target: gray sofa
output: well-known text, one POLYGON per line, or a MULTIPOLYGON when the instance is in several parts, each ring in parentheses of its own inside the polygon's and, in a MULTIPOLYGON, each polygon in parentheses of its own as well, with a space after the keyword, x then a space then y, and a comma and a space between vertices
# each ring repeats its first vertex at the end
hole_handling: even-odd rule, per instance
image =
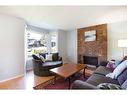
POLYGON ((85 81, 77 80, 72 83, 71 88, 72 89, 98 89, 98 85, 102 83, 109 83, 118 85, 123 89, 127 89, 127 68, 116 78, 118 79, 114 79, 107 77, 106 78, 106 74, 113 72, 108 68, 104 66, 99 66, 89 78, 85 81))

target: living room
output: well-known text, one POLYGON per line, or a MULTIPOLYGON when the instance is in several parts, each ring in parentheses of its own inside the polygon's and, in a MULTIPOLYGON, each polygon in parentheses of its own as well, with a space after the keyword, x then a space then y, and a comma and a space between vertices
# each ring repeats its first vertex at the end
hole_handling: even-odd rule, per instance
MULTIPOLYGON (((126 56, 127 52, 126 44, 127 36, 127 27, 126 29, 127 21, 127 7, 123 6, 63 6, 0 6, 0 27, 1 32, 0 38, 1 48, 0 46, 1 56, 1 63, 3 63, 0 69, 1 73, 0 74, 0 89, 28 89, 43 89, 41 90, 48 89, 69 89, 67 88, 73 89, 80 88, 83 83, 79 87, 76 80, 83 80, 90 90, 90 87, 97 89, 92 86, 85 82, 92 74, 95 70, 99 68, 101 64, 106 66, 104 62, 108 61, 112 63, 115 61, 121 63, 121 60, 126 56), (56 68, 58 69, 61 65, 49 67, 53 70, 48 69, 48 75, 50 71, 51 72, 56 73, 52 76, 43 76, 42 74, 46 71, 44 74, 47 74, 46 70, 38 71, 34 70, 34 66, 31 70, 26 71, 26 65, 28 57, 27 46, 28 45, 27 40, 27 34, 28 30, 32 30, 38 32, 45 31, 47 36, 46 35, 46 40, 43 41, 47 43, 46 46, 43 42, 43 48, 45 45, 47 51, 43 52, 35 53, 31 54, 31 59, 39 60, 32 56, 33 54, 48 53, 55 53, 58 58, 58 54, 62 59, 56 61, 61 61, 64 74, 57 72, 56 68), (90 61, 85 64, 84 60, 84 56, 91 57, 91 58, 96 57, 97 63, 93 58, 94 62, 90 62, 90 61), (55 44, 52 46, 51 34, 56 33, 56 38, 53 40, 55 44), (55 46, 55 51, 52 52, 52 47, 55 46), (77 63, 83 63, 78 66, 77 63), (75 70, 75 66, 79 68, 75 70), (69 70, 69 73, 64 72, 69 70), (57 74, 59 77, 54 76, 57 74), (88 66, 86 69, 86 64, 88 66), (58 81, 60 77, 60 82, 58 81), (80 74, 83 73, 83 76, 80 74), (18 82, 22 80, 22 82, 18 82), (27 85, 26 87, 23 85, 27 85)), ((36 47, 38 45, 34 45, 32 49, 36 47)), ((32 63, 33 61, 31 63, 36 65, 36 63, 32 63)), ((100 72, 99 70, 96 74, 100 72)))

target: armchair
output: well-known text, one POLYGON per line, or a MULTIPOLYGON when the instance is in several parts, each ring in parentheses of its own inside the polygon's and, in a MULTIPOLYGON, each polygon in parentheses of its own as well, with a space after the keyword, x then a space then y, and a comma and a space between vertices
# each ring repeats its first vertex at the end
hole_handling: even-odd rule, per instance
POLYGON ((42 59, 35 55, 32 55, 33 59, 33 66, 34 74, 40 76, 47 76, 54 75, 50 72, 50 68, 51 69, 61 66, 63 64, 62 59, 62 57, 59 57, 59 59, 54 61, 48 61, 44 62, 41 60, 42 59))

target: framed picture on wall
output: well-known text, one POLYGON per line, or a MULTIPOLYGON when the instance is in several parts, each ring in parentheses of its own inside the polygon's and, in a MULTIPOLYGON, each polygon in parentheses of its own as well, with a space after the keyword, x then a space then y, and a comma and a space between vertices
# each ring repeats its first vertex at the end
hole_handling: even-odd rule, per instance
POLYGON ((90 30, 92 31, 87 31, 84 33, 85 41, 86 42, 92 41, 96 41, 96 30, 90 30))

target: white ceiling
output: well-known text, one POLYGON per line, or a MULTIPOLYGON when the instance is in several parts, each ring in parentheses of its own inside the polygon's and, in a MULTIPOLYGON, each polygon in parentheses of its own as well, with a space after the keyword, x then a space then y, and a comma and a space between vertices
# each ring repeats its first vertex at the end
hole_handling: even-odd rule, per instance
POLYGON ((73 29, 81 27, 84 27, 90 24, 95 24, 97 21, 99 19, 107 15, 107 17, 111 16, 106 14, 108 14, 114 12, 116 12, 118 10, 126 10, 127 12, 127 7, 123 7, 103 6, 1 6, 0 9, 0 13, 8 14, 11 15, 25 19, 25 20, 33 25, 37 25, 44 28, 48 28, 50 29, 55 28, 67 30, 73 29))

